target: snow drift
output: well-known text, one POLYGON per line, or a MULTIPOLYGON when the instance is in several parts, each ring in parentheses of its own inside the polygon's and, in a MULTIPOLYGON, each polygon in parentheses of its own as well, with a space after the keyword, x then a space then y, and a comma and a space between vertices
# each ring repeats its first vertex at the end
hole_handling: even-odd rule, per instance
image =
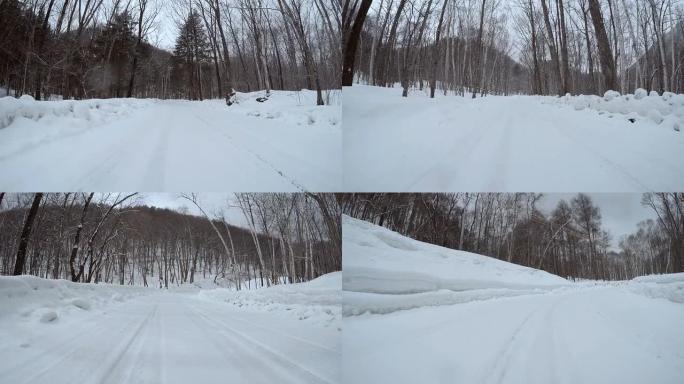
POLYGON ((11 321, 19 319, 23 322, 33 323, 39 321, 44 323, 58 321, 63 317, 76 316, 84 311, 100 310, 110 305, 123 302, 135 297, 147 294, 153 291, 141 287, 123 286, 104 284, 89 284, 75 283, 65 280, 50 280, 26 275, 24 276, 0 276, 0 317, 4 321, 11 321))
POLYGON ((482 288, 512 288, 531 289, 539 287, 559 286, 569 283, 564 279, 546 272, 506 262, 489 257, 463 251, 454 250, 413 240, 382 227, 343 215, 343 253, 344 291, 402 294, 427 292, 443 289, 454 291, 461 291, 482 288))
POLYGON ((563 105, 570 105, 576 110, 590 109, 597 111, 602 115, 608 113, 609 118, 622 115, 632 123, 645 119, 670 130, 679 131, 684 128, 684 94, 676 94, 669 92, 665 92, 661 95, 654 91, 649 94, 643 89, 637 89, 634 94, 621 95, 615 91, 606 91, 603 97, 592 95, 582 95, 576 96, 566 95, 560 98, 550 97, 543 98, 543 103, 563 105))
POLYGON ((251 290, 241 290, 223 289, 203 290, 199 292, 199 297, 208 300, 215 300, 238 307, 245 307, 252 310, 287 313, 298 319, 320 324, 326 326, 337 326, 341 317, 342 295, 342 272, 333 272, 319 277, 309 282, 290 284, 283 284, 251 290))

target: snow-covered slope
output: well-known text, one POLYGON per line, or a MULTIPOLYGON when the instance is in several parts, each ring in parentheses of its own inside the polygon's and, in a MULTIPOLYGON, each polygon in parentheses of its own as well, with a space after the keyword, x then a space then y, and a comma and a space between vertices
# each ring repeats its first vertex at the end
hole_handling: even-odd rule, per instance
POLYGON ((231 306, 217 296, 226 297, 227 291, 214 296, 210 290, 188 287, 167 290, 99 284, 77 284, 66 281, 52 281, 29 276, 0 277, 0 383, 89 383, 245 383, 336 383, 340 381, 340 330, 339 303, 336 314, 325 313, 340 302, 340 278, 338 273, 324 276, 315 281, 283 287, 264 288, 247 293, 238 293, 241 302, 231 306))
POLYGON ((62 318, 70 318, 77 317, 89 311, 96 311, 118 303, 124 302, 138 296, 153 293, 153 290, 137 287, 108 285, 80 284, 64 280, 51 280, 30 276, 0 276, 0 324, 5 321, 19 321, 31 324, 37 321, 44 322, 63 321, 62 318))
POLYGON ((343 255, 344 289, 348 291, 383 293, 416 293, 445 289, 455 291, 461 291, 479 288, 531 288, 563 285, 569 283, 564 278, 539 270, 509 263, 496 259, 468 252, 454 250, 413 240, 382 227, 344 215, 343 220, 343 255))
POLYGON ((684 321, 684 278, 681 274, 637 279, 633 281, 572 283, 554 276, 472 254, 451 251, 413 241, 381 228, 344 217, 345 263, 351 262, 350 285, 345 264, 344 288, 343 381, 351 383, 508 383, 512 384, 631 383, 679 383, 684 372, 684 332, 680 326, 684 321), (432 278, 435 286, 418 293, 404 293, 403 287, 397 290, 396 279, 402 273, 421 273, 421 288, 429 287, 432 278), (445 278, 451 282, 466 281, 462 291, 439 289, 445 278), (355 285, 353 276, 365 266, 364 284, 355 285), (533 288, 521 288, 526 280, 533 288))
POLYGON ((684 150, 684 95, 667 94, 663 96, 634 95, 601 97, 591 96, 552 97, 536 96, 491 96, 474 99, 439 94, 432 100, 424 92, 412 91, 407 98, 401 98, 401 88, 354 86, 343 88, 344 142, 344 188, 348 191, 472 191, 505 192, 530 191, 561 192, 588 190, 596 192, 612 192, 675 191, 684 189, 684 164, 681 160, 684 150))
POLYGON ((27 96, 17 99, 9 97, 0 98, 0 186, 11 191, 44 190, 117 190, 174 191, 188 190, 273 191, 294 191, 305 189, 320 191, 339 191, 341 182, 341 107, 337 104, 319 107, 315 105, 315 93, 310 91, 292 92, 274 91, 269 100, 262 103, 255 101, 262 93, 239 94, 240 103, 228 108, 222 100, 191 101, 144 99, 129 99, 36 101, 27 96))

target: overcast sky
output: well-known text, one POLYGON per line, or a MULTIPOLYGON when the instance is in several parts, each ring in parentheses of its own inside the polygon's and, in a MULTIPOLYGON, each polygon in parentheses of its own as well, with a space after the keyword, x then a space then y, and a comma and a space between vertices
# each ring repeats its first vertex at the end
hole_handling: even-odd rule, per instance
MULTIPOLYGON (((595 205, 600 208, 602 218, 601 222, 603 226, 611 235, 611 243, 612 249, 617 251, 619 242, 622 236, 630 234, 636 231, 638 222, 651 218, 655 220, 656 216, 652 209, 640 205, 642 195, 637 193, 587 193, 591 198, 595 205)), ((537 205, 539 209, 548 214, 554 209, 559 201, 563 199, 569 202, 577 194, 544 194, 542 198, 537 205)))

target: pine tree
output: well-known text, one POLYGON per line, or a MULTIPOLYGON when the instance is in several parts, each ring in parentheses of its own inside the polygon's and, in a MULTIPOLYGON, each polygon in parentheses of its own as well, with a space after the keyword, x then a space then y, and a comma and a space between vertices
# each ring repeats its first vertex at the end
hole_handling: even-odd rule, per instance
POLYGON ((125 83, 128 78, 128 65, 135 42, 135 37, 133 31, 133 22, 129 12, 122 12, 115 15, 102 29, 95 39, 93 50, 98 61, 101 62, 104 70, 101 78, 100 89, 101 92, 107 92, 110 96, 119 97, 123 96, 125 89, 125 83))
POLYGON ((181 27, 176 42, 174 52, 174 73, 183 76, 182 84, 190 84, 188 97, 194 100, 202 100, 202 90, 201 77, 202 65, 208 62, 210 58, 211 47, 199 16, 195 11, 191 11, 187 18, 181 27))

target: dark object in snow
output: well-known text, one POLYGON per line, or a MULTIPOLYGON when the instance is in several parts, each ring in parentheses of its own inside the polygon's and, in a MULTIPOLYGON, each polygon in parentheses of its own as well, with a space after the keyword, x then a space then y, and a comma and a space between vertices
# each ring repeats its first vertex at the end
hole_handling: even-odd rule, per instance
POLYGON ((628 121, 632 123, 635 123, 636 119, 634 118, 628 118, 628 121))
POLYGON ((264 102, 268 100, 271 95, 269 91, 267 91, 265 96, 261 97, 259 97, 255 100, 258 102, 264 102))
POLYGON ((227 93, 226 98, 226 103, 229 107, 237 101, 235 99, 236 93, 235 91, 231 89, 229 93, 227 93))

